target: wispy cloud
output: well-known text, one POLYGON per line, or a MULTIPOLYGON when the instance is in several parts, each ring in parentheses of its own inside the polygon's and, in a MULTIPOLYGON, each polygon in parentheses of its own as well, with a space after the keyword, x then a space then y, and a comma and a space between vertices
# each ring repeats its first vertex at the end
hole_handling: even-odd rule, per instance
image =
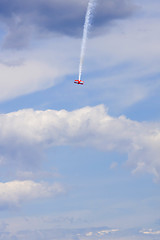
POLYGON ((9 96, 12 98, 16 97, 17 95, 26 94, 32 92, 34 92, 38 88, 44 86, 44 82, 43 81, 45 77, 47 83, 48 81, 48 84, 50 80, 54 86, 52 79, 54 76, 56 79, 57 72, 56 74, 56 70, 51 68, 52 67, 43 62, 33 61, 27 61, 15 66, 9 66, 4 64, 0 64, 0 69, 1 77, 3 80, 2 86, 3 90, 3 92, 0 97, 1 101, 6 100, 9 96))
POLYGON ((0 73, 1 77, 0 82, 0 102, 20 96, 38 91, 43 90, 55 85, 63 80, 65 76, 69 74, 73 74, 75 71, 73 59, 75 53, 71 53, 71 49, 75 49, 74 45, 77 45, 71 39, 67 38, 61 39, 59 37, 58 42, 56 40, 50 41, 43 43, 42 42, 38 45, 30 49, 22 51, 9 51, 5 50, 1 51, 0 62, 0 73))

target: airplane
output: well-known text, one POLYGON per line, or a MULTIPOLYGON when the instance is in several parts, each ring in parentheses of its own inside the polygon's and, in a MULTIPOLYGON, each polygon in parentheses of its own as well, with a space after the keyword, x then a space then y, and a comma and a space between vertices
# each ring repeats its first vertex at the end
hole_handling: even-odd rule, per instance
POLYGON ((80 80, 75 80, 74 83, 83 85, 84 83, 84 81, 80 80))

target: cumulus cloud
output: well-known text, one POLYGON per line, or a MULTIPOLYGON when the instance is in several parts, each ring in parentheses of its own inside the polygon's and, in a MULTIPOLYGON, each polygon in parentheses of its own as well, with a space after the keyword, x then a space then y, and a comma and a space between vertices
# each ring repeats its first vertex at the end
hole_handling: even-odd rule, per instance
POLYGON ((37 157, 34 156, 43 150, 52 146, 56 146, 69 145, 81 147, 90 146, 107 151, 117 151, 128 154, 128 164, 134 169, 133 172, 139 172, 143 171, 154 174, 159 179, 160 165, 159 159, 160 153, 160 123, 149 123, 133 121, 123 116, 116 118, 109 116, 104 106, 100 105, 95 107, 87 107, 70 112, 64 110, 58 111, 53 110, 39 111, 35 111, 31 109, 22 110, 15 112, 0 115, 0 138, 1 158, 3 163, 9 161, 11 165, 12 161, 17 164, 17 159, 21 162, 28 162, 30 157, 29 151, 31 152, 32 164, 37 157))
POLYGON ((15 207, 19 206, 21 203, 30 200, 41 198, 46 198, 57 195, 63 193, 64 193, 64 189, 60 184, 56 183, 49 185, 46 183, 39 183, 27 180, 25 181, 14 181, 10 182, 0 183, 0 207, 1 209, 15 207))
MULTIPOLYGON (((21 48, 27 45, 29 39, 37 33, 41 33, 42 35, 46 35, 48 33, 55 33, 67 35, 76 37, 81 36, 85 13, 88 1, 86 0, 80 1, 70 0, 66 1, 62 0, 39 0, 41 1, 36 0, 22 1, 18 0, 8 1, 2 0, 0 3, 0 21, 7 29, 7 33, 5 41, 4 46, 8 48, 21 48)), ((99 0, 98 3, 95 19, 96 27, 106 24, 112 20, 124 18, 130 16, 133 12, 135 8, 130 0, 123 0, 120 2, 117 0, 107 1, 103 0, 99 0)))

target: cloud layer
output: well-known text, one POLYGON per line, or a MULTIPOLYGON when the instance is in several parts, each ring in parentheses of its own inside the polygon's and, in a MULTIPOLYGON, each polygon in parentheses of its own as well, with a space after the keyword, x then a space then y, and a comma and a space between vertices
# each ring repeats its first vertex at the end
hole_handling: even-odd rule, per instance
POLYGON ((1 158, 2 163, 10 162, 10 165, 13 161, 16 164, 22 162, 26 163, 33 162, 38 159, 37 155, 41 155, 42 150, 54 146, 69 145, 83 147, 90 146, 107 151, 117 151, 128 154, 128 163, 134 170, 134 172, 143 171, 154 174, 159 179, 160 161, 159 163, 160 147, 160 123, 148 123, 132 121, 124 116, 120 116, 119 118, 114 118, 108 115, 103 105, 93 107, 86 107, 72 112, 68 112, 64 110, 58 111, 53 110, 39 111, 35 111, 31 109, 21 110, 20 111, 7 114, 0 114, 0 136, 1 158))
MULTIPOLYGON (((2 0, 0 3, 0 21, 2 25, 6 28, 7 34, 4 44, 5 47, 10 48, 21 48, 27 45, 30 38, 34 36, 38 33, 45 36, 49 33, 55 33, 67 35, 76 37, 81 36, 85 13, 87 5, 87 0, 79 1, 72 0, 66 1, 62 0, 56 1, 58 0, 39 0, 41 1, 36 0, 22 1, 18 0, 8 1, 2 0)), ((132 14, 135 8, 132 4, 130 0, 122 0, 120 4, 118 0, 109 1, 99 0, 97 5, 97 9, 95 19, 95 26, 101 26, 106 24, 112 20, 126 17, 132 14)))

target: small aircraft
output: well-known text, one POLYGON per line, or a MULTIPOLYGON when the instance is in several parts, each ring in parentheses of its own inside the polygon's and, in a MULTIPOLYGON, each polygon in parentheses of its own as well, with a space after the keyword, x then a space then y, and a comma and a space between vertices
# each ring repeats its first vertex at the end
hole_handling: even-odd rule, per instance
POLYGON ((83 85, 84 83, 84 81, 80 80, 75 80, 74 83, 83 85))

